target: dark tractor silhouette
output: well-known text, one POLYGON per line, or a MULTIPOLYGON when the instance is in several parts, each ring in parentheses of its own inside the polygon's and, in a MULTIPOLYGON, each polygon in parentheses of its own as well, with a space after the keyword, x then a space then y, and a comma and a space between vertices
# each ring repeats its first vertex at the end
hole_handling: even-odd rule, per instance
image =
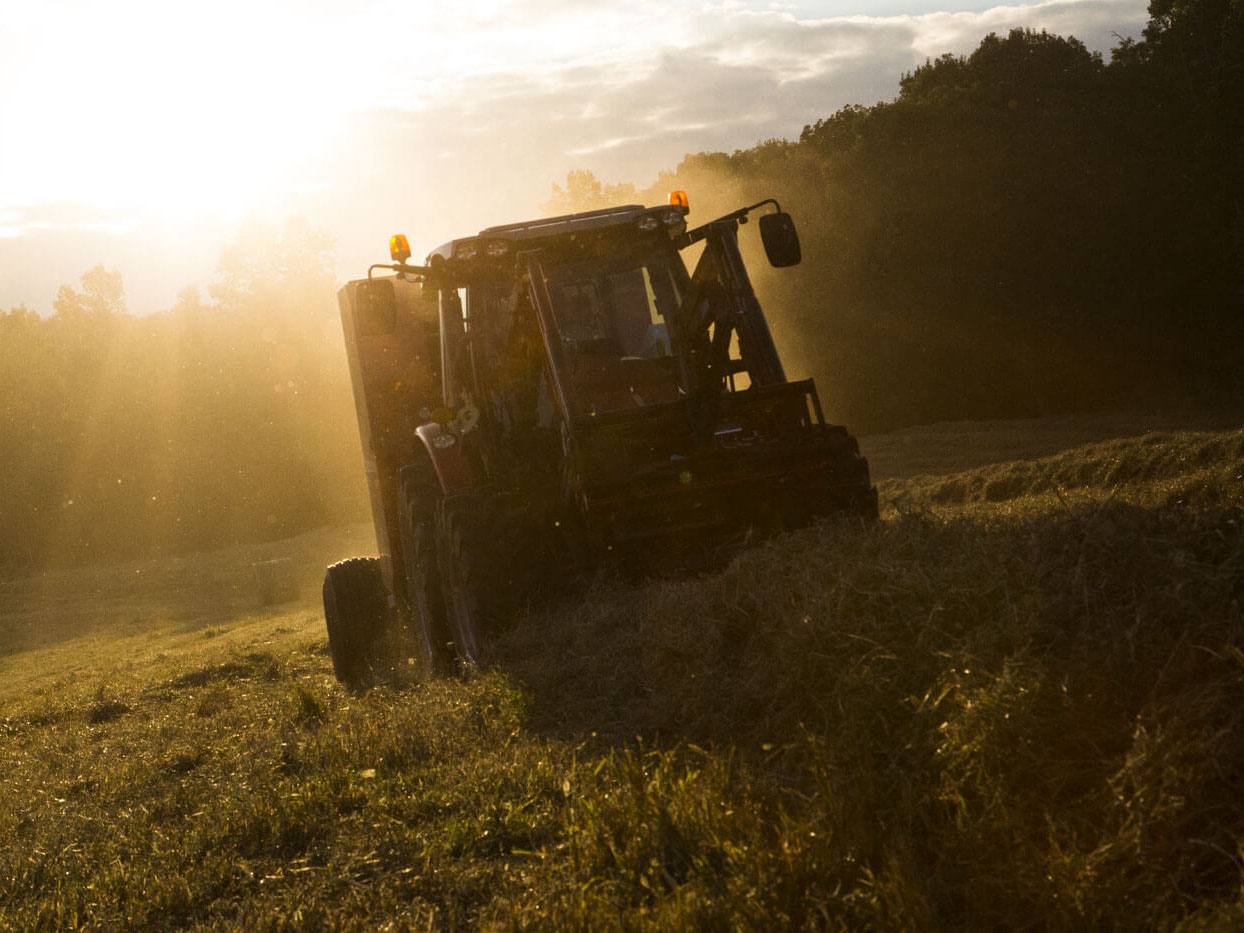
POLYGON ((420 266, 411 266, 404 236, 391 239, 392 264, 377 265, 340 290, 339 297, 380 557, 350 559, 328 568, 322 592, 336 675, 347 683, 366 679, 398 631, 414 639, 424 674, 487 659, 490 643, 527 599, 605 564, 636 573, 719 565, 743 539, 837 514, 874 518, 878 501, 856 441, 843 427, 826 424, 812 380, 788 382, 739 250, 738 228, 759 211, 760 232, 769 262, 780 268, 801 261, 794 222, 770 199, 688 230, 686 196, 676 191, 665 208, 631 205, 491 228, 441 246, 420 266), (701 242, 704 251, 689 274, 680 251, 701 242))

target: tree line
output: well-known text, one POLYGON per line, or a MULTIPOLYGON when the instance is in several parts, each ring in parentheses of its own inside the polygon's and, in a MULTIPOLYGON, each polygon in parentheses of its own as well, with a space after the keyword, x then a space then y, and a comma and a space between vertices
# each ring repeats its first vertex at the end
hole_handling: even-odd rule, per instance
POLYGON ((58 292, 50 317, 19 307, 0 317, 0 567, 26 567, 187 550, 287 536, 328 523, 360 519, 367 514, 358 439, 335 302, 335 284, 327 241, 302 226, 242 238, 226 251, 207 299, 187 289, 169 311, 142 317, 127 313, 121 275, 98 266, 58 292))
POLYGON ((969 56, 944 55, 903 76, 897 99, 870 106, 850 106, 804 127, 798 140, 769 140, 739 152, 693 154, 646 190, 603 183, 587 172, 573 172, 555 189, 547 209, 557 212, 636 200, 651 204, 679 188, 690 191, 695 221, 774 195, 796 218, 804 245, 803 266, 770 274, 745 227, 742 238, 790 369, 816 375, 829 413, 860 431, 876 431, 932 421, 1031 416, 1113 406, 1238 405, 1244 392, 1244 6, 1237 0, 1154 0, 1142 39, 1120 42, 1107 61, 1075 39, 1026 30, 987 36, 969 56))
MULTIPOLYGON (((635 201, 660 204, 669 189, 688 189, 696 220, 774 195, 795 214, 804 243, 804 264, 793 270, 768 271, 749 227, 742 237, 791 374, 815 374, 829 415, 863 433, 934 421, 1039 415, 1116 405, 1239 405, 1244 386, 1244 9, 1238 0, 1154 0, 1143 38, 1119 43, 1107 62, 1074 39, 1022 30, 986 37, 971 55, 938 57, 903 76, 896 100, 850 107, 807 125, 797 140, 769 140, 739 152, 692 154, 644 191, 575 172, 553 190, 549 213, 635 201)), ((185 550, 296 534, 316 526, 366 518, 366 495, 328 242, 302 225, 236 242, 224 255, 207 297, 187 290, 171 310, 141 318, 128 313, 120 275, 98 267, 61 290, 48 317, 20 307, 0 314, 0 569, 185 550)))

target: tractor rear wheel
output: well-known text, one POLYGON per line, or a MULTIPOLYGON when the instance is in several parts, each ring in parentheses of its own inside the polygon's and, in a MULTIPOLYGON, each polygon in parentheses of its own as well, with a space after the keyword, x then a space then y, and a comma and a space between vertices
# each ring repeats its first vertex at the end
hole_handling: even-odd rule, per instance
POLYGON ((453 640, 447 623, 436 546, 436 510, 442 494, 430 466, 421 464, 404 468, 400 475, 400 532, 406 587, 406 603, 422 677, 428 679, 446 671, 451 661, 453 640))
POLYGON ((363 680, 372 670, 374 650, 387 629, 389 618, 387 592, 378 558, 353 558, 330 566, 326 572, 323 585, 323 599, 330 651, 336 676, 343 683, 356 684, 363 680))

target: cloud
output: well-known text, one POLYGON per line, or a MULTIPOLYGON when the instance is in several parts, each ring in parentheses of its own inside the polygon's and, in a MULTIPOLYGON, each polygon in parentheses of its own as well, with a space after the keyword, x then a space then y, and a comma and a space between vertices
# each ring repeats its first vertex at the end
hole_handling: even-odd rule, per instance
MULTIPOLYGON (((340 266, 347 272, 365 267, 384 233, 407 228, 418 251, 485 226, 534 215, 555 181, 571 168, 588 168, 607 180, 650 184, 660 170, 674 167, 687 152, 737 149, 767 138, 797 136, 802 127, 851 103, 869 104, 895 96, 901 74, 943 52, 968 53, 987 33, 1023 26, 1077 35, 1091 47, 1107 49, 1116 41, 1111 33, 1136 34, 1145 22, 1144 0, 1061 0, 1038 4, 916 16, 801 19, 786 12, 715 7, 675 25, 680 42, 656 46, 622 62, 608 55, 535 71, 497 70, 445 82, 435 101, 421 109, 361 113, 351 122, 349 164, 336 163, 325 176, 337 180, 306 208, 312 219, 322 218, 338 238, 340 266)), ((552 13, 570 5, 581 10, 594 5, 567 0, 528 0, 526 7, 552 13)))
POLYGON ((61 232, 94 233, 116 236, 124 235, 135 230, 138 224, 134 218, 84 205, 68 203, 39 205, 32 207, 0 210, 0 239, 12 239, 37 233, 61 232))
MULTIPOLYGON (((569 168, 588 168, 608 180, 647 184, 689 152, 740 149, 765 138, 797 136, 802 127, 851 103, 870 104, 896 95, 901 74, 943 52, 968 53, 985 34, 1025 26, 1078 37, 1091 48, 1109 50, 1121 35, 1137 35, 1145 22, 1145 0, 1072 0, 920 14, 825 16, 850 0, 805 0, 780 6, 763 2, 619 3, 597 0, 465 0, 451 17, 437 17, 431 0, 365 0, 347 15, 342 7, 315 0, 285 23, 280 10, 264 14, 284 43, 278 49, 257 33, 241 55, 226 40, 239 25, 212 14, 214 40, 200 44, 185 68, 161 72, 189 82, 190 99, 213 107, 186 107, 181 85, 171 83, 154 105, 137 108, 116 128, 108 101, 127 100, 125 83, 97 92, 94 123, 65 122, 75 96, 96 79, 64 74, 64 105, 0 104, 0 123, 41 144, 39 153, 15 146, 0 154, 0 182, 9 179, 9 196, 0 188, 0 308, 15 299, 38 302, 23 271, 45 254, 40 280, 67 282, 105 255, 122 265, 134 309, 167 307, 192 274, 203 276, 229 231, 206 223, 210 208, 242 188, 266 195, 265 211, 298 215, 336 237, 342 276, 351 277, 375 258, 389 232, 406 229, 417 251, 490 224, 530 217, 569 168), (21 207, 41 162, 50 181, 85 177, 94 162, 115 168, 89 176, 108 186, 118 177, 173 197, 198 192, 198 215, 184 210, 179 233, 172 209, 162 215, 161 268, 142 262, 141 237, 155 237, 144 214, 143 227, 126 237, 126 204, 113 210, 21 207), (250 120, 232 127, 216 122, 234 111, 223 88, 250 100, 240 111, 250 120), (216 48, 237 74, 222 86, 215 68, 198 67, 216 48), (74 231, 75 256, 58 251, 55 231, 74 231), (312 153, 303 130, 332 136, 312 153), (150 147, 136 144, 131 123, 145 130, 150 147), (69 137, 59 146, 46 142, 59 126, 69 137), (54 163, 56 152, 72 154, 71 164, 54 163), (22 128, 27 110, 43 121, 22 128), (84 138, 94 149, 81 157, 84 138)), ((149 88, 148 71, 137 59, 128 73, 137 87, 149 88)), ((96 203, 114 203, 111 188, 96 203)))
MULTIPOLYGON (((701 18, 696 42, 658 49, 624 63, 605 61, 536 74, 504 71, 466 77, 445 88, 437 102, 396 122, 410 130, 409 139, 390 141, 412 155, 431 138, 437 150, 498 180, 540 172, 553 179, 574 162, 614 178, 642 182, 677 162, 687 150, 740 148, 769 137, 797 135, 802 126, 852 103, 870 104, 897 94, 899 76, 937 54, 970 52, 985 34, 1023 26, 1079 35, 1090 47, 1109 48, 1115 32, 1135 35, 1146 19, 1142 0, 1060 0, 1040 4, 913 16, 800 19, 785 12, 717 9, 701 18)), ((570 0, 539 0, 542 7, 566 5, 570 0)))

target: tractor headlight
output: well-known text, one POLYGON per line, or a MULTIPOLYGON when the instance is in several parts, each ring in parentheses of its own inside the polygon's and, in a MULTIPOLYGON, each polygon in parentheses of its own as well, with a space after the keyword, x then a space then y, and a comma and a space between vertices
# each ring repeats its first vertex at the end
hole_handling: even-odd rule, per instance
POLYGON ((638 228, 643 231, 651 231, 655 230, 660 226, 660 222, 656 216, 652 215, 644 215, 637 223, 638 228))
POLYGON ((479 251, 479 243, 472 241, 468 241, 455 244, 453 251, 453 256, 456 259, 469 260, 476 258, 479 251))
POLYGON ((510 246, 509 242, 504 240, 493 240, 488 242, 485 250, 488 256, 494 258, 498 258, 505 255, 509 252, 510 246))

